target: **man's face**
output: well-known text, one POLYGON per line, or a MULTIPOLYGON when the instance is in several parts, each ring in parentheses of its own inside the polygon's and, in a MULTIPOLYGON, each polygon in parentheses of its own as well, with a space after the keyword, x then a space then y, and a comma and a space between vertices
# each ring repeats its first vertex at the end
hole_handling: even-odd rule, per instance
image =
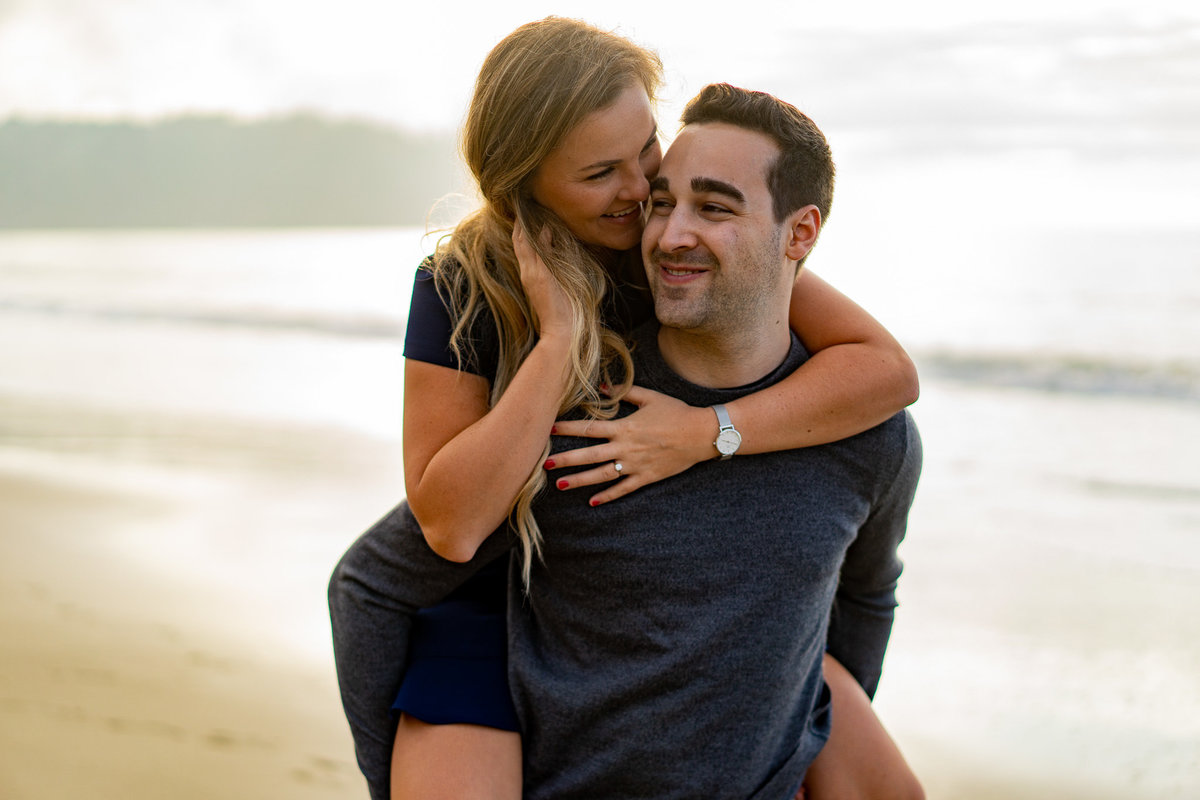
POLYGON ((734 333, 781 303, 786 312, 795 266, 785 258, 783 239, 785 226, 775 221, 770 192, 766 183, 767 169, 780 152, 777 145, 764 134, 724 123, 705 123, 685 127, 665 155, 658 176, 651 182, 650 213, 642 240, 643 256, 658 319, 666 327, 709 334, 734 333))

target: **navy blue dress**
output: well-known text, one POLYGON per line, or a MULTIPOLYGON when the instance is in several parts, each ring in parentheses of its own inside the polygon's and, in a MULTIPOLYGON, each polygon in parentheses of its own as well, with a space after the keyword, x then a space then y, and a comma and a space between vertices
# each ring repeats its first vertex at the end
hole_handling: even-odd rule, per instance
MULTIPOLYGON (((419 611, 414 618, 409 647, 409 658, 402 685, 391 709, 433 724, 467 723, 513 731, 520 730, 508 689, 507 664, 506 592, 508 557, 503 557, 486 566, 438 605, 419 611)), ((420 268, 415 279, 406 332, 404 357, 483 375, 490 380, 494 377, 497 357, 494 337, 475 337, 474 363, 460 364, 448 346, 453 324, 430 273, 420 268)))
MULTIPOLYGON (((422 610, 415 616, 409 644, 409 659, 402 685, 391 709, 433 724, 467 723, 513 731, 520 729, 509 691, 507 676, 507 626, 506 619, 508 559, 507 555, 485 567, 438 605, 422 610)), ((469 337, 474 351, 461 363, 448 346, 454 324, 425 262, 417 271, 408 318, 404 357, 476 374, 494 381, 498 363, 498 340, 492 316, 485 311, 477 316, 469 337)), ((610 296, 606 317, 618 331, 628 332, 652 315, 652 306, 644 289, 627 283, 610 296)))

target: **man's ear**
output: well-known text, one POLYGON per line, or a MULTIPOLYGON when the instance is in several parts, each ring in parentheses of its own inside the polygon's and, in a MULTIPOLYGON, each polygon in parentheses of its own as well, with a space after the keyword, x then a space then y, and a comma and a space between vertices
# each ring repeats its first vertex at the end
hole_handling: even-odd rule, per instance
POLYGON ((821 228, 821 215, 819 209, 814 205, 810 204, 801 208, 789 215, 787 222, 787 230, 786 253, 789 259, 799 261, 808 255, 809 251, 815 246, 821 228))

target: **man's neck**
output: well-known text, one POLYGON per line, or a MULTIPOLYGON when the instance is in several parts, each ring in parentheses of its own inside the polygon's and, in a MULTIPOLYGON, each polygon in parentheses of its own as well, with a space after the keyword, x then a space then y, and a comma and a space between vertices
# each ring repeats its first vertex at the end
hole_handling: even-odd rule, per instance
POLYGON ((660 327, 658 335, 659 350, 666 364, 679 376, 694 384, 710 388, 734 388, 751 384, 768 375, 784 361, 791 347, 791 334, 786 323, 759 330, 739 331, 734 334, 660 327))

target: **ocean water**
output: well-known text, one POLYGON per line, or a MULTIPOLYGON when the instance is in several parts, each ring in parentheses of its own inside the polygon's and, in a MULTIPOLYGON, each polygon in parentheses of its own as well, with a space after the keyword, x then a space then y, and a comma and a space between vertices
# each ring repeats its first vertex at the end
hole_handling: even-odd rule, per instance
MULTIPOLYGON (((278 369, 299 369, 325 354, 351 371, 376 348, 392 347, 402 338, 413 269, 434 242, 417 229, 367 230, 0 232, 0 390, 145 403, 184 403, 181 389, 207 369, 264 371, 258 379, 240 372, 214 397, 201 390, 195 398, 238 413, 263 410, 253 390, 278 369), (176 378, 175 387, 137 385, 158 376, 176 378), (280 364, 255 363, 257 350, 280 364), (214 353, 226 345, 232 350, 225 363, 214 353)), ((1200 231, 1193 227, 1103 234, 1083 226, 1038 227, 1016 236, 976 223, 955 225, 916 250, 893 249, 880 237, 849 234, 859 219, 836 220, 808 266, 838 286, 888 325, 920 362, 924 376, 971 384, 1192 401, 1200 401, 1200 231)), ((293 396, 294 414, 324 414, 352 426, 378 427, 374 414, 367 420, 293 396)), ((399 367, 384 361, 379 380, 399 367)), ((868 215, 860 215, 865 228, 878 230, 868 215)))
MULTIPOLYGON (((914 410, 925 440, 926 465, 903 554, 902 605, 877 706, 889 727, 926 774, 932 797, 969 797, 979 786, 1050 786, 1041 797, 1190 797, 1200 790, 1200 616, 1194 613, 1200 583, 1200 230, 1170 224, 1112 233, 1075 221, 1012 230, 966 218, 950 220, 922 247, 897 245, 905 226, 880 205, 854 203, 825 235, 809 266, 851 295, 892 329, 919 362, 923 393, 914 410)), ((33 231, 0 233, 0 411, 45 406, 103 417, 216 421, 244 432, 271 425, 346 434, 398 456, 402 403, 402 340, 412 272, 433 243, 416 229, 256 231, 33 231)), ((392 499, 381 490, 376 507, 352 507, 363 495, 320 493, 285 500, 308 526, 281 532, 275 517, 253 525, 208 511, 165 536, 152 528, 116 538, 113 545, 161 571, 217 582, 232 592, 272 563, 274 583, 248 601, 307 658, 329 658, 320 589, 338 551, 392 499), (282 567, 275 556, 284 532, 299 566, 282 567)), ((59 474, 76 468, 52 430, 22 431, 26 414, 0 419, 0 467, 59 474)), ((100 456, 130 466, 138 448, 90 447, 76 448, 94 473, 100 456)), ((146 486, 169 482, 158 464, 135 474, 146 486)), ((279 448, 279 440, 250 436, 229 446, 279 448)), ((226 514, 246 514, 245 489, 226 514)), ((113 438, 151 435, 135 426, 113 438)), ((352 472, 333 479, 349 484, 364 477, 352 472)), ((69 423, 61 437, 84 436, 69 423)), ((263 462, 276 470, 286 453, 263 462)))
POLYGON ((42 232, 0 234, 0 340, 3 344, 1 391, 127 409, 334 424, 385 435, 398 435, 402 337, 412 270, 420 259, 422 233, 408 230, 362 230, 358 231, 42 232))

